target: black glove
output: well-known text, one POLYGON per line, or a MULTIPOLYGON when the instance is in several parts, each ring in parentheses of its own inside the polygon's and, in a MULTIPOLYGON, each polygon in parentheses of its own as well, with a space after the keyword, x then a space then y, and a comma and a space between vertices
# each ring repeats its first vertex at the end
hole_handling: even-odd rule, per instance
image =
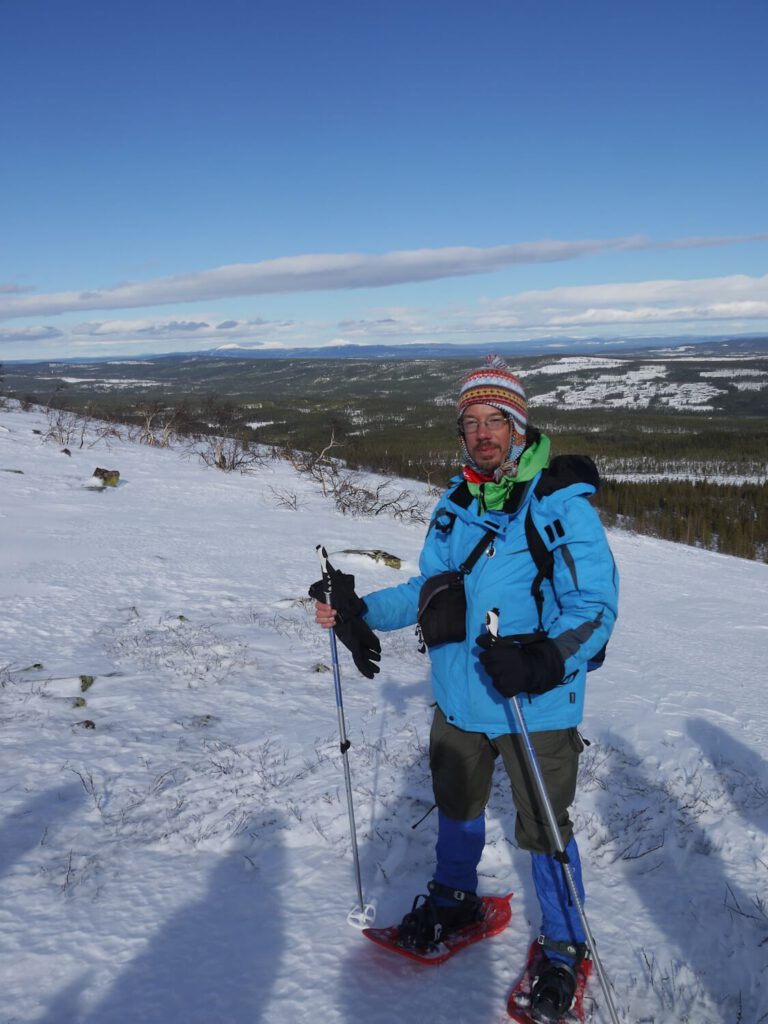
POLYGON ((323 578, 313 583, 309 589, 309 595, 317 601, 331 604, 337 614, 337 623, 347 622, 361 615, 367 610, 364 601, 354 592, 355 580, 353 575, 344 573, 335 569, 326 558, 323 578))
POLYGON ((334 631, 338 639, 351 652, 355 665, 360 672, 370 680, 381 670, 377 663, 381 660, 381 647, 379 639, 360 616, 349 621, 334 626, 334 631))
POLYGON ((313 583, 309 589, 309 595, 317 601, 328 603, 330 590, 330 602, 337 615, 334 631, 338 639, 351 653, 357 669, 370 680, 381 670, 377 664, 381 659, 381 646, 378 638, 361 617, 367 609, 365 603, 356 593, 354 587, 354 576, 337 570, 326 560, 326 572, 322 579, 313 583))
POLYGON ((521 693, 542 694, 554 688, 562 682, 564 673, 564 660, 555 642, 542 633, 524 634, 495 638, 487 632, 477 637, 476 643, 484 650, 480 655, 480 661, 491 678, 494 687, 503 697, 511 698, 521 693))

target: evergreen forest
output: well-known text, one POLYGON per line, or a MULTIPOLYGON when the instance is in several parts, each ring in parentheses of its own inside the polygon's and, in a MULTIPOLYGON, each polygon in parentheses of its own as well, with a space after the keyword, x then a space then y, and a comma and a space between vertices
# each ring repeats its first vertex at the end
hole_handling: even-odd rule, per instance
MULTIPOLYGON (((30 369, 6 364, 3 391, 26 404, 43 404, 52 414, 66 410, 95 419, 133 425, 152 438, 217 436, 231 438, 245 451, 264 445, 275 453, 303 452, 341 461, 351 469, 422 481, 441 489, 461 465, 454 409, 456 383, 467 368, 466 360, 377 362, 274 359, 241 367, 235 362, 194 360, 193 368, 165 359, 161 384, 153 378, 151 388, 137 380, 118 388, 100 387, 91 366, 88 385, 70 387, 65 376, 34 379, 30 369), (38 392, 20 390, 37 383, 38 392)), ((742 409, 742 389, 725 409, 669 409, 661 406, 569 409, 550 404, 537 405, 536 394, 547 390, 545 381, 529 389, 530 420, 552 438, 553 454, 580 453, 594 458, 603 481, 595 502, 606 524, 749 559, 768 561, 768 416, 761 413, 759 393, 742 409)), ((145 372, 159 377, 157 363, 145 372)), ((233 457, 229 469, 244 465, 233 457)))

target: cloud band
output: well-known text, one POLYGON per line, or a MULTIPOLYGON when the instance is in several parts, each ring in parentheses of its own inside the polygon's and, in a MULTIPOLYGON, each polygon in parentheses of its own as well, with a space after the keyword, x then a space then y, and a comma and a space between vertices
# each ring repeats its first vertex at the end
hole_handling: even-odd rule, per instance
POLYGON ((313 254, 232 265, 151 280, 121 284, 102 289, 42 294, 0 294, 0 318, 7 319, 35 316, 48 316, 87 310, 126 309, 213 300, 230 297, 310 291, 373 288, 493 272, 515 264, 530 264, 570 260, 607 251, 694 248, 768 239, 768 234, 746 236, 708 237, 657 241, 641 236, 606 239, 567 241, 547 240, 486 248, 458 247, 397 251, 378 255, 358 254, 313 254))

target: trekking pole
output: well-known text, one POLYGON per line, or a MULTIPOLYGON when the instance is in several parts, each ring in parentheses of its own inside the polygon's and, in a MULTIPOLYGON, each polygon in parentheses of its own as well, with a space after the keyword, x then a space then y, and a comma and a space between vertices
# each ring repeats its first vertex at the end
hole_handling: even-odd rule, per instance
MULTIPOLYGON (((331 657, 334 682, 341 751, 343 763, 347 798, 348 811, 358 902, 358 908, 350 911, 347 917, 348 924, 361 929, 373 924, 375 917, 375 906, 364 902, 357 842, 350 768, 347 753, 351 745, 346 733, 336 635, 332 627, 329 631, 331 657)), ((332 605, 332 586, 327 567, 327 552, 321 544, 316 548, 321 565, 323 579, 326 585, 326 604, 332 605)))
MULTIPOLYGON (((606 1000, 612 1024, 620 1024, 613 1001, 608 980, 603 968, 582 902, 579 895, 554 812, 522 712, 517 697, 510 698, 514 715, 522 740, 528 766, 535 782, 540 800, 544 808, 553 842, 557 851, 558 859, 564 873, 586 937, 586 942, 606 1000)), ((488 631, 495 640, 498 636, 498 608, 487 612, 486 621, 488 631)), ((513 720, 509 715, 511 725, 513 720)))

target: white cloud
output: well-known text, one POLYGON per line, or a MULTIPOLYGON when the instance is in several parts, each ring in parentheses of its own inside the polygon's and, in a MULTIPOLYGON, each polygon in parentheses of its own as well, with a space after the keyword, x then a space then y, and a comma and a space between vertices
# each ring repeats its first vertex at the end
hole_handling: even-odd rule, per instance
POLYGON ((698 299, 711 299, 714 288, 720 296, 727 295, 735 299, 765 298, 768 294, 768 275, 761 277, 752 277, 745 275, 731 275, 726 277, 688 280, 667 279, 625 283, 616 283, 571 287, 560 287, 542 291, 526 291, 502 299, 490 300, 489 305, 500 306, 509 303, 515 306, 530 305, 561 307, 626 303, 660 303, 687 301, 698 299))
POLYGON ((187 320, 172 318, 119 319, 103 321, 84 321, 69 328, 69 336, 75 339, 120 339, 143 343, 152 343, 159 339, 171 342, 176 341, 184 343, 209 341, 216 345, 224 339, 229 342, 236 338, 254 339, 259 336, 272 336, 290 330, 293 325, 293 321, 270 321, 262 319, 231 319, 222 321, 220 317, 207 317, 197 320, 187 320))
POLYGON ((553 317, 546 322, 550 325, 567 327, 590 324, 636 324, 658 322, 683 322, 688 323, 710 321, 724 321, 768 318, 768 302, 758 303, 739 303, 716 303, 712 305, 672 307, 636 307, 632 309, 588 309, 580 313, 569 316, 553 317))
POLYGON ((0 344, 6 343, 31 342, 35 342, 53 340, 64 336, 62 331, 51 326, 37 325, 38 326, 23 327, 7 330, 0 330, 0 344))
POLYGON ((398 251, 377 255, 353 253, 341 254, 311 254, 222 267, 152 280, 119 284, 108 288, 44 294, 20 294, 0 295, 0 318, 44 316, 84 310, 134 308, 214 300, 228 297, 324 290, 368 288, 487 273, 515 264, 531 264, 575 259, 582 256, 609 251, 714 246, 767 238, 763 235, 681 239, 660 242, 640 236, 572 241, 547 240, 486 248, 458 247, 398 251))
POLYGON ((471 307, 433 309, 397 306, 370 308, 354 319, 321 321, 266 320, 262 318, 231 318, 205 313, 194 319, 164 317, 83 321, 63 330, 45 325, 0 329, 0 341, 24 346, 23 358, 31 356, 32 343, 52 342, 47 348, 61 349, 68 342, 77 353, 188 351, 218 348, 227 343, 250 348, 322 347, 326 345, 488 340, 508 340, 550 336, 624 337, 651 332, 661 335, 709 330, 742 332, 768 329, 768 276, 733 275, 719 278, 615 283, 525 292, 491 299, 486 297, 471 307))
POLYGON ((157 336, 174 337, 193 334, 205 335, 214 330, 207 321, 183 321, 174 319, 148 320, 116 320, 101 322, 84 322, 75 326, 71 330, 72 336, 104 337, 114 335, 157 336))
POLYGON ((480 330, 516 330, 566 328, 594 325, 639 325, 664 322, 696 324, 702 322, 768 319, 768 276, 731 275, 726 277, 694 280, 657 280, 642 282, 605 284, 525 292, 482 302, 482 311, 473 321, 480 330))

